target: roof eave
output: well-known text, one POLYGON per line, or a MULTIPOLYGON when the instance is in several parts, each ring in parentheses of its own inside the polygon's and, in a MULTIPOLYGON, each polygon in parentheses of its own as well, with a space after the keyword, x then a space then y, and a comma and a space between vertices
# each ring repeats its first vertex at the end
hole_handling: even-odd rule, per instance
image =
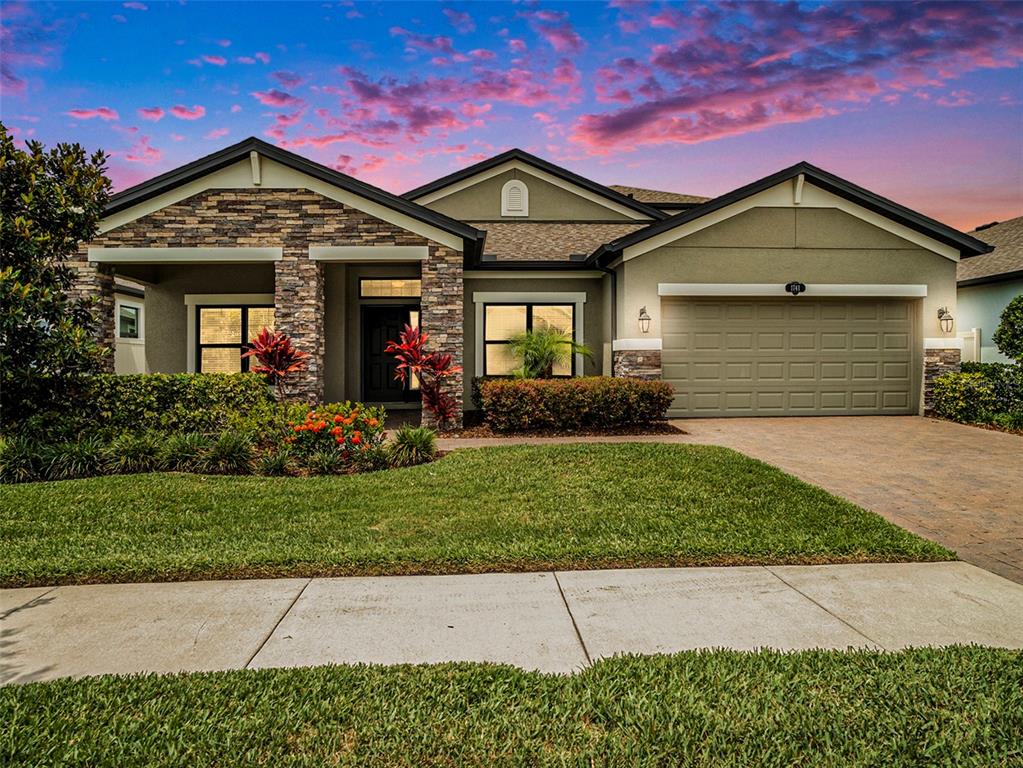
POLYGON ((994 274, 977 277, 957 281, 957 287, 961 288, 1008 281, 1019 279, 1023 279, 1023 269, 994 274))

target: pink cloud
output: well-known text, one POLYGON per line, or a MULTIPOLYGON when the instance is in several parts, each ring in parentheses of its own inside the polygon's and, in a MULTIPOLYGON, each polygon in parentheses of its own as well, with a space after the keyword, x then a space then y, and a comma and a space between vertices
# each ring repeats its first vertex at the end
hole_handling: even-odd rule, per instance
POLYGON ((586 47, 582 38, 575 30, 571 24, 567 13, 558 11, 542 10, 522 12, 520 15, 527 19, 534 31, 559 53, 568 53, 575 54, 580 52, 586 47))
POLYGON ((223 47, 230 47, 233 42, 229 39, 220 39, 215 41, 218 46, 223 47))
POLYGON ((453 27, 461 34, 468 34, 476 31, 476 25, 469 13, 448 8, 444 8, 443 12, 453 27))
POLYGON ((519 54, 527 51, 527 47, 526 42, 520 39, 514 38, 507 41, 509 49, 514 53, 519 54))
POLYGON ((279 82, 284 88, 297 88, 303 81, 302 77, 292 72, 281 70, 273 72, 271 76, 279 82))
POLYGON ((75 109, 69 110, 66 114, 73 118, 81 120, 88 120, 98 118, 104 121, 115 121, 120 119, 117 110, 104 106, 102 107, 87 109, 75 109))
POLYGON ((216 66, 224 67, 227 62, 223 56, 215 55, 202 55, 201 60, 206 63, 216 66))
POLYGON ((170 114, 179 119, 186 120, 196 120, 202 118, 206 112, 205 107, 201 105, 195 105, 190 109, 182 105, 175 105, 170 110, 170 114))
POLYGON ((113 14, 111 17, 113 20, 119 23, 127 23, 127 19, 124 15, 120 14, 113 14))
POLYGON ((205 139, 209 140, 221 138, 229 133, 229 129, 225 127, 214 129, 205 134, 204 137, 205 139))
POLYGON ((487 113, 492 110, 492 104, 488 103, 479 105, 467 102, 462 105, 461 109, 462 113, 468 117, 473 118, 487 113))
POLYGON ((535 119, 542 123, 547 124, 551 123, 556 119, 548 113, 542 112, 536 112, 533 114, 534 120, 535 119))
POLYGON ((257 91, 250 94, 261 103, 267 106, 278 107, 285 107, 303 105, 303 100, 286 92, 275 89, 270 89, 266 91, 257 91))
POLYGON ((135 143, 123 156, 126 161, 136 163, 140 163, 150 165, 159 162, 163 156, 162 151, 150 145, 150 137, 142 135, 138 137, 135 143))
POLYGON ((122 6, 127 9, 130 9, 140 11, 148 11, 148 6, 143 3, 133 0, 131 1, 122 3, 122 6))
POLYGON ((474 49, 469 52, 469 56, 476 59, 483 60, 491 60, 497 57, 493 51, 486 49, 474 49))
POLYGON ((270 56, 266 53, 261 51, 254 54, 255 58, 264 64, 268 64, 270 61, 270 56))
POLYGON ((404 38, 406 47, 408 51, 418 50, 451 54, 455 54, 452 38, 444 36, 428 36, 419 34, 398 26, 392 26, 389 31, 392 36, 404 38))
POLYGON ((233 104, 230 109, 231 114, 232 113, 237 113, 242 111, 242 109, 241 105, 237 104, 233 104))
POLYGON ((162 108, 157 106, 158 107, 141 108, 137 109, 138 113, 143 119, 151 121, 159 121, 164 117, 165 113, 162 108))

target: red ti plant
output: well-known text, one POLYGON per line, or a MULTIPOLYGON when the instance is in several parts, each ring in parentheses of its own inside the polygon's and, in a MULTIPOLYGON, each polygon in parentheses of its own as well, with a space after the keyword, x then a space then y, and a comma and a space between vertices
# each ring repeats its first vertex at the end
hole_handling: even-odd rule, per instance
POLYGON ((428 352, 425 347, 430 336, 417 327, 406 325, 401 333, 399 342, 389 341, 384 352, 394 355, 398 362, 395 378, 405 384, 413 375, 418 381, 423 401, 423 407, 436 418, 438 426, 442 428, 454 419, 458 410, 458 400, 443 389, 443 380, 459 373, 462 369, 452 364, 452 356, 446 353, 428 352))
POLYGON ((293 345, 291 339, 284 332, 271 331, 264 327, 251 342, 249 351, 243 354, 242 358, 255 357, 258 364, 250 369, 255 372, 265 374, 276 387, 279 400, 284 400, 286 393, 286 385, 291 375, 306 369, 309 354, 299 350, 293 345))

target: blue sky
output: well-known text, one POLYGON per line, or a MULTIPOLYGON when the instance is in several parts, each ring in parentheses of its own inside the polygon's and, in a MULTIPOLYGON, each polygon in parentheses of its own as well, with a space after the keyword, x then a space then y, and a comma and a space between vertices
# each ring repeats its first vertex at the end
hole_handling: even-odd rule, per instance
POLYGON ((74 141, 110 152, 111 177, 121 189, 253 134, 397 193, 516 145, 598 180, 715 196, 803 158, 962 229, 1023 212, 1023 4, 957 3, 571 3, 135 2, 2 3, 3 31, 0 118, 21 140, 74 141))

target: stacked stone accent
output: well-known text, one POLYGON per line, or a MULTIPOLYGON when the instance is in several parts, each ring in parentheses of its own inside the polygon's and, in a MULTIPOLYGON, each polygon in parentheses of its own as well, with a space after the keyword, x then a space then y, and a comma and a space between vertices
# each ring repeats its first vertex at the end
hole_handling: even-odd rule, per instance
POLYGON ((115 335, 115 304, 113 271, 106 265, 72 262, 75 274, 72 286, 68 293, 71 299, 81 299, 92 303, 92 310, 96 323, 96 341, 109 351, 103 360, 103 369, 110 374, 114 372, 114 357, 113 350, 115 335))
MULTIPOLYGON (((108 270, 87 262, 87 246, 104 247, 282 247, 284 260, 275 263, 276 327, 293 337, 299 348, 310 353, 309 367, 293 392, 296 397, 317 401, 323 397, 325 348, 323 318, 324 307, 323 266, 309 258, 309 246, 361 245, 430 246, 429 260, 423 264, 422 328, 431 334, 434 349, 452 353, 460 367, 463 354, 462 307, 462 255, 366 213, 305 189, 243 189, 208 190, 104 233, 79 249, 78 286, 83 295, 103 297, 103 340, 113 342, 113 281, 108 270)), ((450 385, 461 401, 461 376, 450 385)))
MULTIPOLYGON (((421 328, 430 335, 429 349, 452 354, 453 365, 461 369, 463 365, 464 333, 464 302, 463 257, 461 253, 441 246, 431 245, 429 259, 422 264, 421 328)), ((460 403, 455 421, 456 427, 462 424, 463 374, 459 373, 445 380, 444 389, 460 403)), ((433 416, 424 410, 422 416, 424 425, 435 426, 433 416)))
POLYGON ((613 352, 613 376, 618 377, 635 378, 647 380, 656 380, 661 378, 662 372, 662 354, 660 350, 619 350, 613 352))
POLYGON ((931 415, 933 411, 933 380, 948 372, 959 372, 961 368, 961 350, 945 348, 939 349, 924 349, 923 368, 923 385, 924 411, 925 415, 931 415))

